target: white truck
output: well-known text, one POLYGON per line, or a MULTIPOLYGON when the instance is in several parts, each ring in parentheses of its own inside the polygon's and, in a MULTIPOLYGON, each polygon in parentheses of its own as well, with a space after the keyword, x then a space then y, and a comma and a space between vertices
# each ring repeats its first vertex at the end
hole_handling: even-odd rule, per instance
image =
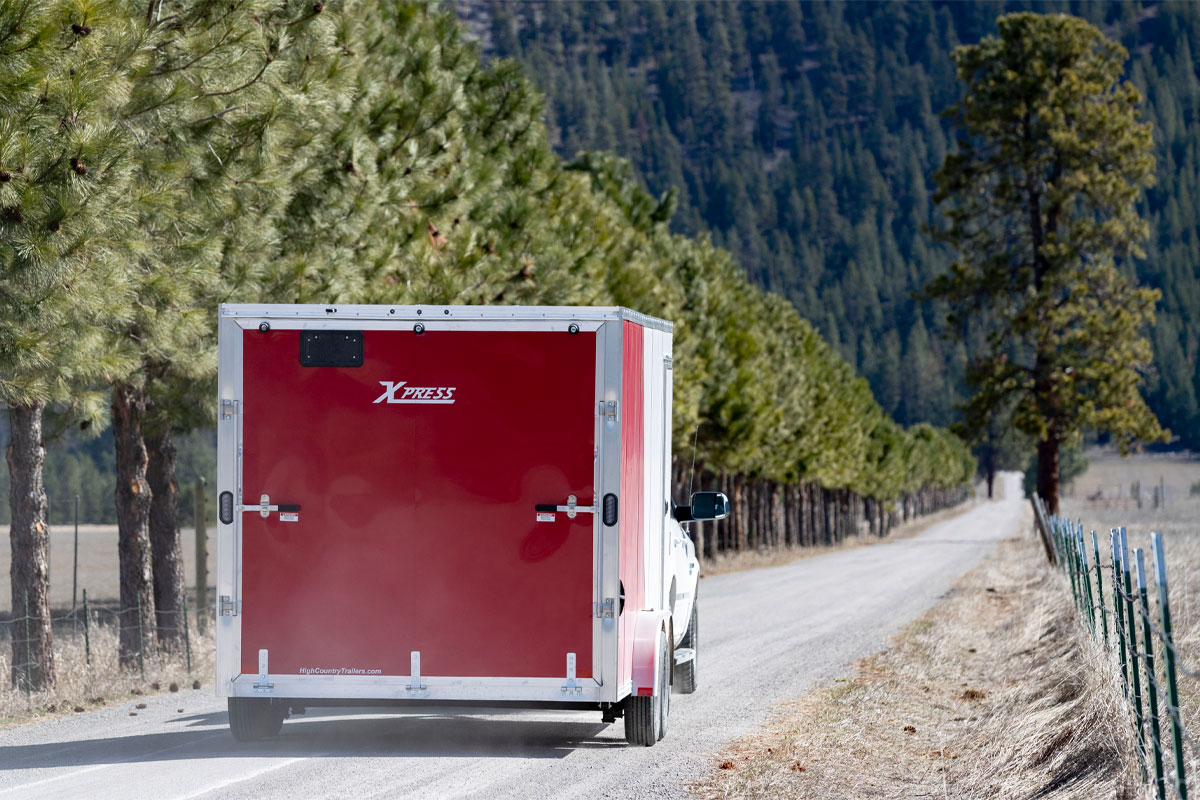
POLYGON ((276 735, 288 716, 314 706, 447 706, 598 710, 609 723, 622 716, 629 743, 651 746, 665 733, 671 689, 685 694, 696 689, 698 559, 681 521, 725 517, 729 502, 719 493, 699 493, 677 508, 671 497, 672 324, 625 309, 585 307, 222 305, 219 314, 219 367, 216 691, 227 698, 232 734, 241 741, 276 735))

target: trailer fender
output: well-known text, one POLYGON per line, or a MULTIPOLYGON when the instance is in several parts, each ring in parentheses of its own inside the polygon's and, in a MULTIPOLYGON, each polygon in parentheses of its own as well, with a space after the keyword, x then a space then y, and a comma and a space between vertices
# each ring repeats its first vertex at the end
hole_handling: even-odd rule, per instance
POLYGON ((643 610, 638 613, 635 624, 632 677, 632 694, 636 696, 654 696, 655 692, 663 688, 656 686, 656 677, 659 673, 660 641, 669 634, 669 610, 643 610))

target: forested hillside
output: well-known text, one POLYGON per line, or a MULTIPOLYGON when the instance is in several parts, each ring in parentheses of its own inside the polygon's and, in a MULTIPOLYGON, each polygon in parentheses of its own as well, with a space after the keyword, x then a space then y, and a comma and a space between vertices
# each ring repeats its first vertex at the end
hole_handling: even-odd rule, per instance
POLYGON ((678 209, 671 228, 686 235, 709 231, 715 243, 735 253, 754 283, 785 295, 859 373, 867 377, 879 403, 900 422, 948 424, 964 391, 960 375, 971 344, 943 336, 943 309, 910 296, 947 265, 950 255, 922 232, 936 224, 931 177, 953 143, 940 112, 960 96, 950 50, 994 31, 996 16, 1012 10, 1064 11, 1089 19, 1130 50, 1129 77, 1145 96, 1144 117, 1154 125, 1158 181, 1144 202, 1152 233, 1145 259, 1124 266, 1164 293, 1152 335, 1156 370, 1146 381, 1146 397, 1159 418, 1187 447, 1200 447, 1198 351, 1200 347, 1200 89, 1195 58, 1200 49, 1200 3, 1034 3, 1028 2, 780 3, 526 3, 462 0, 456 6, 488 53, 517 58, 548 97, 546 116, 551 141, 564 156, 599 148, 628 157, 651 192, 677 191, 678 209))

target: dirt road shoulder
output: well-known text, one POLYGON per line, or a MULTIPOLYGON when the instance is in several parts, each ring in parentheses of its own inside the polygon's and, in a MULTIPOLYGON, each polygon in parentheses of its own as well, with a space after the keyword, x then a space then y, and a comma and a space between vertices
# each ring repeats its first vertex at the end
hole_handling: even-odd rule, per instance
POLYGON ((771 724, 724 749, 692 792, 704 798, 791 797, 1052 797, 1061 798, 1134 797, 1138 782, 1125 718, 1095 649, 1073 620, 1069 598, 1057 575, 1047 568, 1032 537, 1004 540, 986 563, 959 579, 938 606, 907 627, 890 649, 858 662, 856 676, 825 686, 781 707, 771 724))

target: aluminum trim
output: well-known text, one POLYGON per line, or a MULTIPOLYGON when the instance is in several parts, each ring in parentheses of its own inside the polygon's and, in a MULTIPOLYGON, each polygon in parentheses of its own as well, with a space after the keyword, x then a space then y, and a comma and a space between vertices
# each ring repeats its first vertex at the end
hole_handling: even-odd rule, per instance
POLYGON ((571 322, 628 320, 648 328, 671 332, 674 326, 672 322, 623 307, 593 306, 475 306, 453 305, 393 305, 285 304, 220 304, 219 315, 223 318, 255 318, 254 325, 261 321, 289 319, 304 320, 370 320, 432 323, 455 320, 544 322, 551 321, 571 322))
MULTIPOLYGON (((564 698, 563 688, 564 678, 528 678, 425 676, 309 676, 271 674, 266 676, 273 685, 270 695, 277 698, 370 699, 471 700, 562 702, 564 698), (412 689, 415 679, 423 687, 418 690, 412 689)), ((569 700, 583 702, 602 702, 602 687, 593 678, 575 679, 580 691, 571 693, 569 700)), ((263 680, 261 675, 243 674, 230 681, 231 696, 261 696, 261 692, 255 691, 254 684, 263 680)))

